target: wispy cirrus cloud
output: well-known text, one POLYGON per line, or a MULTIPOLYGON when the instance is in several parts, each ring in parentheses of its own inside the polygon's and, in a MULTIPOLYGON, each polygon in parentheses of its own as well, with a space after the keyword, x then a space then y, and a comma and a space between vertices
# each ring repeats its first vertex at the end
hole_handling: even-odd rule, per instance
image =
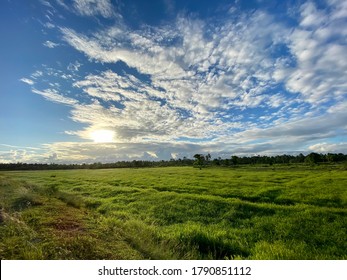
POLYGON ((74 0, 74 7, 79 14, 82 15, 89 16, 93 16, 100 15, 106 18, 112 17, 114 13, 113 7, 111 1, 109 0, 74 0))
POLYGON ((72 61, 67 67, 68 70, 73 72, 77 72, 82 65, 79 61, 76 60, 74 63, 72 61))
POLYGON ((51 48, 51 49, 56 47, 60 45, 51 41, 48 40, 44 42, 43 45, 49 48, 51 48))
POLYGON ((78 104, 78 101, 72 98, 64 96, 58 93, 57 90, 54 89, 38 90, 34 88, 31 91, 37 94, 42 96, 49 101, 56 103, 73 106, 78 104))

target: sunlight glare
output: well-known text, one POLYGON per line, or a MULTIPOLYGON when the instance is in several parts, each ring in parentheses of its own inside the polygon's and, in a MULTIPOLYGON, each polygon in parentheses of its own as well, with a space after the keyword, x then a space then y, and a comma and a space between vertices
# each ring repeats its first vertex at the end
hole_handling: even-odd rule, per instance
POLYGON ((96 130, 92 132, 91 133, 91 138, 92 138, 94 142, 99 143, 108 143, 113 142, 114 132, 110 130, 96 130))

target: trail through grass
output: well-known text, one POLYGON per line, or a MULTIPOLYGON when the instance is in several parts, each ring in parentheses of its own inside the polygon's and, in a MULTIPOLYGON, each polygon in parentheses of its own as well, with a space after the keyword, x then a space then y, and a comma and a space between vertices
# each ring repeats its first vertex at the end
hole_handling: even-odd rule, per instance
POLYGON ((258 167, 241 168, 207 168, 202 170, 186 167, 131 169, 0 172, 0 213, 0 255, 2 259, 347 259, 347 209, 347 171, 339 166, 301 167, 296 166, 258 167))

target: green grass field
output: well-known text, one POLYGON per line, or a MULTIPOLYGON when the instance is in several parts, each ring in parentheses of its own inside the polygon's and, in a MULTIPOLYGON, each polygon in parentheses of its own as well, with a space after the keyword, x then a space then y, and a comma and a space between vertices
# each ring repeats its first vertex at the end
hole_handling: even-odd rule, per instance
POLYGON ((0 259, 347 259, 347 171, 344 165, 328 166, 305 166, 248 167, 232 168, 206 168, 202 170, 190 167, 130 169, 0 172, 0 259))

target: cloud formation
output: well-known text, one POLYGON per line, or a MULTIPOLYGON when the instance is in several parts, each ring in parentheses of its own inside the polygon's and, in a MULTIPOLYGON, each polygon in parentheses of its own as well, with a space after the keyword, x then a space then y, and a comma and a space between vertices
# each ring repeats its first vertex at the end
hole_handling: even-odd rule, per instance
MULTIPOLYGON (((240 11, 236 8, 232 9, 220 20, 181 13, 171 22, 155 26, 141 25, 135 30, 120 20, 111 25, 101 25, 86 32, 70 26, 61 26, 56 29, 64 42, 56 44, 46 40, 45 45, 51 48, 64 44, 86 57, 86 61, 73 60, 66 65, 68 74, 61 70, 37 71, 29 79, 23 78, 22 82, 32 86, 32 91, 49 101, 70 107, 70 120, 83 125, 83 129, 64 132, 79 137, 85 142, 52 143, 44 145, 47 155, 54 155, 55 160, 85 161, 90 160, 106 161, 143 158, 158 159, 192 154, 196 152, 210 152, 216 155, 274 153, 312 151, 334 151, 345 148, 347 111, 346 103, 347 85, 346 75, 347 71, 347 28, 340 28, 347 25, 347 5, 342 1, 328 0, 323 8, 310 1, 292 9, 291 20, 296 22, 295 26, 265 10, 240 11), (114 131, 114 143, 90 143, 93 130, 104 130, 114 131), (44 81, 48 76, 64 80, 64 90, 59 88, 62 82, 36 85, 39 80, 44 81), (85 73, 80 71, 82 65, 90 64, 97 69, 85 73)), ((74 12, 80 16, 108 18, 116 17, 116 9, 109 0, 73 0, 74 12)), ((173 9, 172 2, 166 1, 168 9, 173 9)), ((66 8, 63 0, 57 3, 66 8)))
POLYGON ((54 48, 58 46, 59 46, 59 44, 52 42, 48 40, 44 42, 43 45, 49 48, 54 48))
POLYGON ((20 81, 29 85, 33 85, 35 82, 33 80, 26 78, 21 78, 20 81))
POLYGON ((318 9, 314 3, 309 1, 301 6, 299 24, 289 36, 289 48, 296 66, 294 67, 279 68, 277 73, 280 80, 284 80, 288 90, 294 92, 299 92, 305 101, 316 105, 331 101, 333 99, 340 100, 346 95, 347 89, 347 83, 344 77, 347 69, 347 64, 346 59, 343 59, 346 51, 347 41, 347 32, 345 28, 340 27, 347 23, 346 5, 341 1, 330 1, 331 5, 326 9, 322 10, 318 9))
POLYGON ((96 15, 100 15, 106 18, 111 17, 112 15, 113 8, 111 3, 110 0, 74 0, 74 6, 78 13, 82 15, 92 16, 96 15))

